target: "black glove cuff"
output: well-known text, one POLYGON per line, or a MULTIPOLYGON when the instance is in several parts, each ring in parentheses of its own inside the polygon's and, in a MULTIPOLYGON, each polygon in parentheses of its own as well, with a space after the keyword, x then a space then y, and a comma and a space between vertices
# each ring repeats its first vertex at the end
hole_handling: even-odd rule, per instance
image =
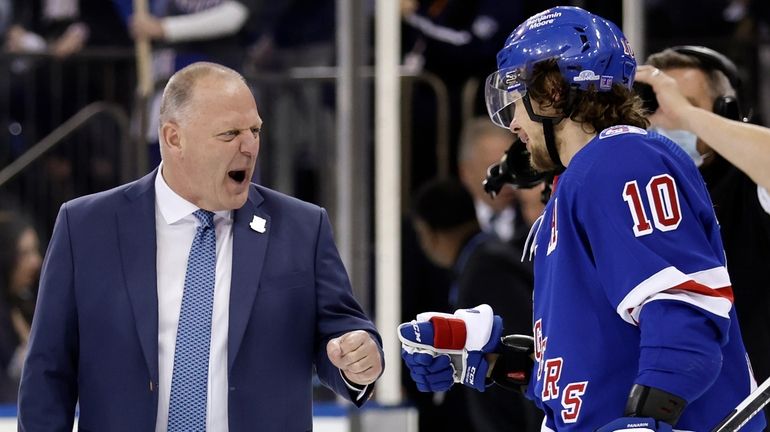
POLYGON ((498 350, 499 356, 492 370, 491 378, 493 382, 503 388, 513 391, 523 392, 523 387, 527 387, 533 369, 534 363, 529 353, 525 352, 519 349, 502 344, 498 350))
POLYGON ((685 399, 659 389, 642 385, 634 384, 629 395, 625 410, 625 415, 633 417, 650 417, 675 426, 687 404, 685 399))

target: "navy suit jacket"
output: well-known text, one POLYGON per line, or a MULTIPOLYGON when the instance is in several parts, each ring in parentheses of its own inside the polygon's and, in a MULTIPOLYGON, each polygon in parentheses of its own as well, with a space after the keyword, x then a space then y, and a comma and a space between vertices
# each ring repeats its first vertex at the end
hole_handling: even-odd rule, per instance
MULTIPOLYGON (((75 407, 79 401, 79 430, 84 431, 154 431, 158 401, 158 312, 156 278, 155 196, 154 183, 156 171, 130 184, 65 203, 59 213, 42 271, 39 296, 19 396, 19 426, 21 431, 71 431, 75 407)), ((352 295, 349 280, 333 240, 330 223, 324 209, 253 184, 246 205, 234 212, 233 235, 233 256, 228 335, 229 432, 249 431, 276 432, 310 431, 312 427, 312 393, 311 376, 314 364, 321 380, 338 394, 352 398, 337 369, 328 360, 325 349, 327 340, 352 330, 362 329, 372 333, 381 348, 381 339, 352 295), (260 234, 248 227, 254 215, 266 219, 266 231, 260 234)))

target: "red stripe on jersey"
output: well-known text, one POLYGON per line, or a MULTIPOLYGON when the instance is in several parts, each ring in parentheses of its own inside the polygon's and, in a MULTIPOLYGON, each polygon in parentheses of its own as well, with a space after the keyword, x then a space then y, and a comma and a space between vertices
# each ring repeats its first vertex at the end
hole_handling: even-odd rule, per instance
POLYGON ((465 347, 467 333, 465 323, 463 320, 455 318, 448 318, 435 316, 429 319, 434 328, 434 341, 433 346, 438 349, 461 350, 465 347))
POLYGON ((728 286, 719 288, 712 288, 698 283, 692 280, 691 279, 670 289, 678 289, 712 297, 721 297, 727 299, 732 303, 734 302, 734 297, 732 287, 728 286))

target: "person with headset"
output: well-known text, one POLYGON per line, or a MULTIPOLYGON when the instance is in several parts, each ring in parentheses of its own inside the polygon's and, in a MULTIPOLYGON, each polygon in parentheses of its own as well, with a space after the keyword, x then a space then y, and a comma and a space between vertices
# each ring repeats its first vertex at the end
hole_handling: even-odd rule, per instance
POLYGON ((649 118, 653 127, 671 138, 692 156, 706 182, 720 226, 737 313, 740 318, 742 334, 756 379, 762 381, 770 377, 770 265, 770 193, 770 129, 746 123, 735 95, 739 80, 736 66, 722 54, 707 48, 698 46, 680 46, 664 50, 649 57, 647 66, 639 66, 637 80, 651 84, 659 106, 649 118))
POLYGON ((747 123, 743 117, 735 91, 740 82, 736 66, 725 56, 708 48, 695 46, 684 46, 663 51, 650 57, 647 65, 639 65, 635 81, 651 85, 656 97, 655 108, 660 108, 649 117, 653 125, 671 130, 686 130, 698 136, 699 153, 704 155, 704 165, 709 165, 711 152, 719 155, 748 176, 755 184, 763 189, 760 193, 767 198, 770 182, 770 129, 747 123))

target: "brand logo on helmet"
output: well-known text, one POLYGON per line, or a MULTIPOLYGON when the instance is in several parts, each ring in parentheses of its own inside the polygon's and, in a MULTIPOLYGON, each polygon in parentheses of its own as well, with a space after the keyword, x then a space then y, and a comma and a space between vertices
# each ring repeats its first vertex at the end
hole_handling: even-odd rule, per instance
POLYGON ((528 28, 533 29, 548 25, 553 24, 555 19, 561 16, 563 14, 560 12, 553 12, 549 13, 540 15, 536 15, 529 19, 526 24, 528 28))
POLYGON ((609 90, 612 86, 613 78, 614 77, 606 75, 602 75, 600 79, 600 83, 599 85, 600 89, 605 90, 609 90))
POLYGON ((520 81, 521 75, 520 71, 518 70, 513 70, 506 73, 503 81, 507 90, 512 90, 519 86, 521 83, 520 81))
POLYGON ((595 81, 600 80, 600 76, 595 74, 595 72, 591 70, 582 70, 577 76, 573 78, 573 81, 577 82, 590 81, 595 81))

